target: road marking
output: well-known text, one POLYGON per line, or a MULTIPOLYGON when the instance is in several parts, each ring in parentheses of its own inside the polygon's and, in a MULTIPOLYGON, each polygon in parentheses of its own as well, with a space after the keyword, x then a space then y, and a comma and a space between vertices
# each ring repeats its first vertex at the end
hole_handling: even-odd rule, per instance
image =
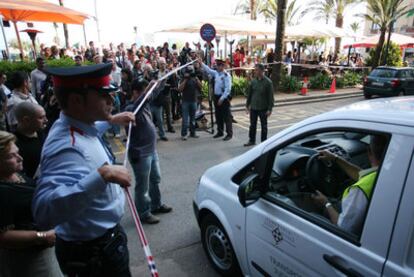
MULTIPOLYGON (((296 122, 292 123, 282 124, 270 126, 269 125, 268 130, 269 130, 281 128, 290 126, 296 123, 296 122)), ((238 124, 234 124, 237 126, 243 129, 248 131, 249 129, 249 127, 246 127, 237 123, 238 124)), ((257 131, 261 131, 261 128, 259 127, 258 126, 257 131)))

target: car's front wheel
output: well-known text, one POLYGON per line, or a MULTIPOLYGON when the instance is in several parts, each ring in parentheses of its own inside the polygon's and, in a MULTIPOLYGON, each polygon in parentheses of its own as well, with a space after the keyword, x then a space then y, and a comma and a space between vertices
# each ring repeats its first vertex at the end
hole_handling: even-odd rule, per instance
POLYGON ((365 99, 371 99, 372 95, 368 94, 369 93, 364 92, 364 95, 365 99))
POLYGON ((208 214, 202 220, 200 225, 201 229, 201 238, 204 249, 209 259, 216 271, 217 271, 223 276, 241 276, 241 271, 235 254, 229 238, 222 225, 214 215, 208 214))

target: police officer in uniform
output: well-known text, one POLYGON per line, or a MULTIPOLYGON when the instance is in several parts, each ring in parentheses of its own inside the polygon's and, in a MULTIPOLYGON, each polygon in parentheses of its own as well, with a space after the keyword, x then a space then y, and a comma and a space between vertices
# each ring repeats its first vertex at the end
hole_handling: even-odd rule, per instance
POLYGON ((130 276, 129 259, 126 234, 119 223, 124 213, 125 198, 122 188, 130 185, 131 178, 125 166, 114 165, 114 158, 110 150, 102 140, 103 133, 114 124, 125 125, 134 120, 133 114, 128 112, 115 115, 111 115, 113 99, 111 94, 116 88, 110 86, 111 63, 90 66, 66 68, 48 68, 48 73, 52 75, 55 95, 62 110, 60 117, 52 127, 44 145, 41 159, 39 179, 33 201, 33 211, 35 220, 42 229, 54 228, 56 232, 56 254, 62 271, 69 276, 130 276))
POLYGON ((232 117, 230 107, 231 88, 232 82, 230 74, 224 71, 225 61, 218 59, 216 59, 217 70, 211 69, 207 66, 200 60, 199 61, 202 65, 203 70, 211 77, 214 78, 214 98, 215 114, 217 125, 217 133, 212 137, 217 138, 224 136, 224 123, 226 126, 226 130, 227 134, 223 140, 227 141, 231 139, 233 135, 232 122, 232 117))

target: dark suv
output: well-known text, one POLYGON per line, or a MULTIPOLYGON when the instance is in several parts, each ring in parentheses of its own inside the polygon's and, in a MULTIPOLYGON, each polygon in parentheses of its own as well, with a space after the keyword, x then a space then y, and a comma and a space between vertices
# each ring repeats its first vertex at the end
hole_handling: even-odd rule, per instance
POLYGON ((373 95, 389 96, 406 95, 414 95, 414 68, 410 67, 405 67, 401 68, 395 67, 388 67, 384 66, 382 67, 378 67, 371 72, 364 80, 364 85, 363 89, 365 98, 369 99, 373 95))

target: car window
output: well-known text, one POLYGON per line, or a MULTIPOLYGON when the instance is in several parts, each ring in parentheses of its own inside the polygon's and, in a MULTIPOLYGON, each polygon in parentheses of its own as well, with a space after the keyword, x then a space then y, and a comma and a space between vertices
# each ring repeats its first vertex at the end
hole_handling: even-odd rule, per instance
POLYGON ((267 192, 265 196, 276 204, 281 204, 290 210, 312 221, 330 227, 327 229, 337 229, 343 234, 351 236, 354 240, 358 240, 362 231, 365 218, 374 189, 379 167, 390 137, 383 135, 344 131, 319 133, 302 138, 277 151, 274 160, 267 192))
POLYGON ((397 70, 389 69, 377 68, 372 71, 370 75, 371 77, 388 78, 392 78, 396 76, 397 70))
POLYGON ((408 70, 402 70, 399 72, 399 76, 397 77, 402 78, 410 78, 411 76, 411 72, 408 70))

